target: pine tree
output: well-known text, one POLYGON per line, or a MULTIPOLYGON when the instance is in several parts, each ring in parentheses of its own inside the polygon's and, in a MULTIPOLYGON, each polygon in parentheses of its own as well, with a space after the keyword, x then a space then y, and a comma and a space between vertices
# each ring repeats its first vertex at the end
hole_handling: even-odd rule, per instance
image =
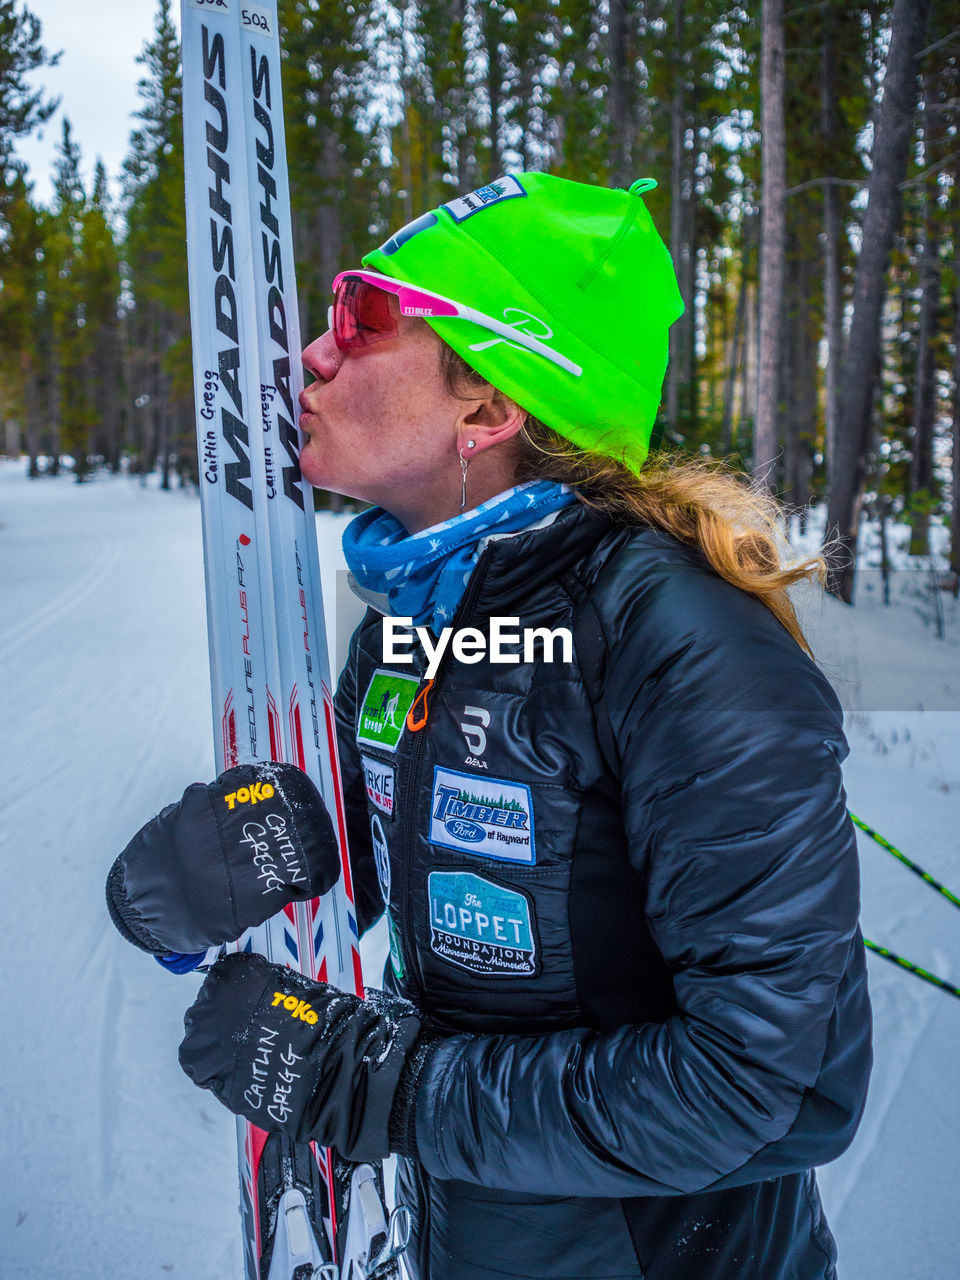
POLYGON ((22 424, 29 461, 28 474, 32 479, 39 476, 38 458, 46 415, 41 406, 41 372, 43 364, 38 338, 43 333, 43 214, 32 202, 30 188, 23 174, 13 170, 5 189, 3 234, 0 238, 0 415, 9 416, 22 424))
POLYGON ((85 351, 83 301, 78 270, 81 231, 86 205, 86 197, 80 173, 81 154, 68 119, 63 118, 61 140, 55 150, 52 205, 45 219, 45 243, 44 247, 46 332, 43 338, 47 345, 46 376, 46 395, 52 459, 51 473, 59 473, 61 451, 65 449, 74 454, 76 478, 82 481, 87 469, 89 415, 82 372, 85 351))
POLYGON ((136 114, 141 126, 132 134, 129 155, 124 165, 127 234, 123 251, 134 307, 125 317, 129 394, 136 409, 133 444, 142 472, 159 462, 162 488, 169 488, 171 455, 175 455, 181 471, 196 472, 192 424, 192 374, 189 343, 180 56, 179 44, 170 14, 170 0, 159 0, 153 36, 138 59, 145 72, 138 85, 142 105, 136 114))
POLYGON ((18 8, 16 0, 0 0, 0 190, 5 190, 12 179, 11 170, 19 167, 13 156, 13 147, 16 139, 27 135, 51 116, 58 104, 57 100, 47 100, 44 88, 30 85, 27 78, 44 67, 57 65, 60 54, 48 55, 41 42, 42 31, 39 19, 24 5, 18 8))
POLYGON ((122 382, 119 318, 118 312, 121 286, 119 251, 112 225, 106 171, 99 158, 95 170, 92 195, 83 216, 80 240, 80 286, 84 301, 85 369, 86 398, 91 410, 95 437, 92 452, 102 457, 115 473, 120 465, 122 382))
POLYGON ((42 417, 36 336, 42 319, 42 235, 40 212, 32 203, 23 165, 14 155, 15 142, 48 120, 59 103, 48 98, 44 89, 31 83, 30 76, 48 66, 55 66, 60 55, 50 55, 43 46, 41 23, 26 6, 13 0, 0 0, 0 268, 0 334, 4 335, 0 355, 0 415, 11 413, 24 422, 31 477, 39 475, 38 462, 42 417))

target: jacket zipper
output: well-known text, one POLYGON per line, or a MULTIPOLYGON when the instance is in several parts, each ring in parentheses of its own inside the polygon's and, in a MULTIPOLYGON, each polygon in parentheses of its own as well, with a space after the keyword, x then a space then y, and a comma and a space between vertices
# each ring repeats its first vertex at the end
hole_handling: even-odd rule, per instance
MULTIPOLYGON (((412 858, 415 805, 408 804, 400 846, 402 860, 401 879, 403 902, 403 922, 402 941, 408 944, 406 949, 409 955, 410 973, 416 993, 415 1004, 423 1013, 425 1002, 419 959, 417 954, 410 905, 410 865, 412 858)), ((467 616, 478 593, 485 575, 492 548, 487 548, 481 555, 450 625, 454 628, 467 616)), ((415 731, 407 777, 407 794, 409 795, 418 775, 423 736, 426 728, 425 724, 423 729, 415 731)), ((448 646, 439 661, 429 697, 437 696, 450 647, 448 646)))

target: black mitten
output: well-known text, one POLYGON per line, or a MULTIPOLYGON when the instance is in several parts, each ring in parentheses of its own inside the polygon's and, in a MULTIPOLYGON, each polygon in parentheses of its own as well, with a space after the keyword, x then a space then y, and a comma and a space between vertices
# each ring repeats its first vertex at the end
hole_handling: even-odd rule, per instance
POLYGON ((284 1133, 299 1143, 315 1141, 354 1161, 375 1161, 389 1154, 392 1135, 410 1133, 410 1116, 391 1116, 397 1107, 413 1109, 416 1092, 411 1074, 418 1076, 437 1037, 422 1034, 420 1017, 406 1000, 373 991, 364 1000, 269 962, 255 953, 233 953, 221 959, 208 974, 196 1000, 185 1016, 186 1035, 180 1047, 180 1065, 197 1085, 211 1090, 227 1108, 265 1130, 284 1133), (398 1084, 405 1073, 404 1087, 398 1092, 398 1084))
POLYGON ((310 900, 329 891, 339 878, 341 866, 336 835, 322 798, 310 779, 292 764, 240 765, 223 773, 214 783, 190 785, 179 802, 167 807, 137 833, 114 864, 107 879, 107 904, 115 926, 131 942, 154 954, 195 953, 237 938, 247 929, 263 922, 290 902, 310 900))

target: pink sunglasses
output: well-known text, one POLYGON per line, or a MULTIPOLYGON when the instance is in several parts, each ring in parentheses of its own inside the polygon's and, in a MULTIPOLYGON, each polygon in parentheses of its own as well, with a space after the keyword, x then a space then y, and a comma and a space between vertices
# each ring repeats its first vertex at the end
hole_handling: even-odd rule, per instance
POLYGON ((344 350, 361 348, 397 335, 397 323, 388 308, 386 294, 397 296, 402 315, 416 318, 453 317, 464 318, 496 334, 505 340, 542 356, 577 377, 581 376, 582 368, 531 335, 474 309, 433 292, 366 269, 338 273, 333 282, 334 302, 328 313, 328 323, 338 348, 344 350))

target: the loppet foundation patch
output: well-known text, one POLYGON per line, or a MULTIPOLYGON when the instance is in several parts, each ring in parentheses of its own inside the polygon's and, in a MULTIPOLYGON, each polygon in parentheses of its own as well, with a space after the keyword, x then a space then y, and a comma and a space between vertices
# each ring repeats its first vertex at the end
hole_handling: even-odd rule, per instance
POLYGON ((428 878, 431 937, 431 950, 445 961, 478 974, 503 977, 536 975, 538 965, 533 913, 528 895, 471 873, 435 871, 428 878))
POLYGON ((434 772, 429 838, 431 843, 476 856, 531 865, 536 862, 531 791, 525 784, 453 771, 436 766, 434 772))

